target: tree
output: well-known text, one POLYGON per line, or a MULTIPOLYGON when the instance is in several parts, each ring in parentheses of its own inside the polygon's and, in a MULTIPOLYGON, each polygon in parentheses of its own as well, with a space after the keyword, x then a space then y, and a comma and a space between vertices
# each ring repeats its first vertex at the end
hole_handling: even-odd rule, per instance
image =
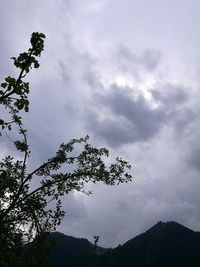
POLYGON ((85 192, 85 185, 89 182, 102 182, 107 185, 113 185, 130 181, 132 177, 126 170, 132 167, 125 161, 120 158, 116 158, 115 162, 108 167, 105 162, 105 157, 109 157, 109 151, 105 148, 97 148, 88 143, 89 138, 88 136, 78 139, 73 139, 67 143, 61 144, 54 156, 48 159, 33 170, 28 169, 27 164, 30 159, 31 151, 28 141, 27 131, 24 127, 22 121, 21 112, 29 112, 29 102, 28 98, 29 90, 29 83, 24 81, 24 79, 32 68, 39 68, 38 58, 43 50, 45 35, 41 33, 36 32, 32 34, 30 41, 31 45, 28 51, 20 54, 17 58, 13 57, 15 67, 19 68, 20 72, 17 79, 9 76, 5 80, 1 85, 0 96, 0 105, 6 109, 0 120, 0 124, 2 128, 1 133, 8 130, 13 131, 17 129, 19 135, 13 142, 14 147, 21 156, 21 160, 12 157, 8 155, 0 160, 0 265, 9 257, 19 250, 20 247, 36 238, 46 231, 53 231, 60 222, 64 215, 62 208, 62 204, 61 197, 73 191, 77 191, 89 194, 92 192, 85 192), (54 209, 49 206, 50 202, 55 204, 54 209), (37 180, 37 187, 30 186, 37 180))

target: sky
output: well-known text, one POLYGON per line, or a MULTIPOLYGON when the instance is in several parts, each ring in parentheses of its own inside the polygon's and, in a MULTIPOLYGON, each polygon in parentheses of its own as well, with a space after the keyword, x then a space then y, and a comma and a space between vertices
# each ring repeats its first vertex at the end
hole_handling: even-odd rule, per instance
MULTIPOLYGON (((200 0, 194 0, 78 0, 48 0, 44 1, 34 0, 5 1, 0 0, 0 78, 17 74, 12 65, 10 58, 27 49, 31 33, 37 31, 46 33, 45 49, 40 60, 40 68, 31 72, 28 78, 31 86, 30 101, 30 112, 24 116, 24 122, 28 130, 32 153, 32 166, 36 166, 54 154, 60 143, 89 134, 91 143, 99 147, 106 146, 111 152, 111 157, 120 156, 130 162, 132 168, 133 182, 110 187, 101 184, 87 185, 93 193, 90 197, 79 193, 68 194, 63 200, 63 206, 66 214, 58 230, 68 235, 87 238, 91 240, 94 235, 100 235, 100 246, 114 247, 143 232, 159 221, 176 221, 195 230, 200 230, 200 145, 199 141, 200 131, 199 106, 200 92, 200 0)), ((9 139, 2 139, 0 145, 1 156, 11 153, 9 139)))

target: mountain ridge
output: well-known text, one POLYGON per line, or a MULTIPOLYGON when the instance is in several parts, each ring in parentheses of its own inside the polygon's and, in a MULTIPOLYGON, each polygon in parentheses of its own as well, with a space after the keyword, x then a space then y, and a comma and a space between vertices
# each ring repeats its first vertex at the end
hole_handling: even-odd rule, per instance
POLYGON ((200 266, 200 232, 194 231, 176 222, 159 222, 143 233, 114 248, 108 248, 96 247, 85 238, 78 238, 57 232, 51 233, 45 235, 44 241, 49 240, 51 245, 49 248, 48 253, 52 267, 112 267, 196 267, 200 266))

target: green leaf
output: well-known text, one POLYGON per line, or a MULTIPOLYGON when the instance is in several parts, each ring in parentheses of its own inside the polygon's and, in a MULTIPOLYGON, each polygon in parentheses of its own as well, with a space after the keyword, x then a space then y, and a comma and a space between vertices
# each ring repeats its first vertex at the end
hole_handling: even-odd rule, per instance
POLYGON ((6 88, 7 84, 8 83, 1 83, 1 87, 4 88, 6 88))

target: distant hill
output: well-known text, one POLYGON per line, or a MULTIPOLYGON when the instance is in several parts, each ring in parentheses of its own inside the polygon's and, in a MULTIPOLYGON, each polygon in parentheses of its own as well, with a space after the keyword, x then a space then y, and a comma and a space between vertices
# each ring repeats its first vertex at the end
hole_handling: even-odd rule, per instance
POLYGON ((87 240, 88 239, 80 238, 76 238, 71 236, 67 236, 63 234, 56 232, 52 234, 50 238, 52 242, 52 248, 50 249, 51 261, 53 265, 53 266, 58 267, 79 267, 86 266, 88 267, 94 265, 98 256, 106 251, 106 249, 99 247, 96 249, 96 253, 94 253, 94 245, 87 240))
POLYGON ((200 232, 195 232, 177 223, 173 222, 166 222, 168 223, 159 222, 147 231, 144 233, 130 240, 123 245, 116 248, 112 250, 112 253, 108 253, 108 252, 101 256, 99 263, 100 267, 107 266, 108 261, 112 261, 113 267, 120 267, 122 266, 127 267, 131 266, 138 267, 195 267, 200 266, 200 232))
POLYGON ((200 233, 191 230, 175 222, 166 222, 168 223, 159 222, 147 231, 144 233, 128 241, 124 244, 113 249, 106 249, 99 247, 95 253, 94 251, 94 247, 87 239, 81 238, 77 238, 69 236, 56 232, 52 234, 48 234, 47 237, 50 240, 51 246, 49 253, 51 262, 53 267, 200 267, 200 233))

